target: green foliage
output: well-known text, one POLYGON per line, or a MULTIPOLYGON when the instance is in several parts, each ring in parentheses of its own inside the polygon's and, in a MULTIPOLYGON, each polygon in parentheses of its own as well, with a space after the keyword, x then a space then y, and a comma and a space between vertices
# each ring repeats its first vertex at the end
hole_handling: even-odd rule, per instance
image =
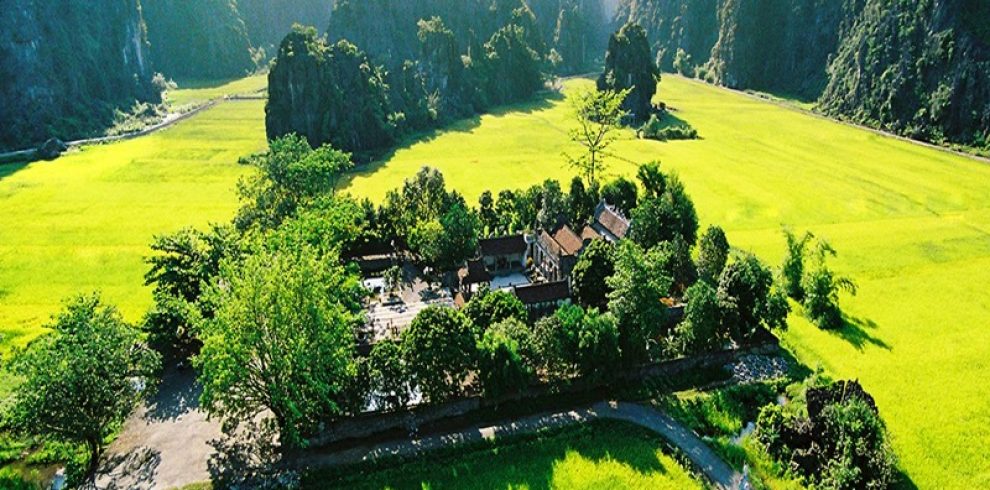
POLYGON ((151 52, 156 68, 170 78, 183 79, 221 79, 242 76, 255 68, 250 52, 251 44, 246 26, 240 15, 236 1, 226 0, 206 0, 195 2, 179 0, 156 0, 140 4, 147 24, 147 33, 151 46, 151 52))
POLYGON ((305 437, 316 431, 321 423, 343 413, 352 412, 356 407, 347 406, 348 394, 357 378, 353 329, 360 320, 360 299, 364 293, 358 276, 326 257, 321 257, 307 246, 294 251, 277 253, 261 250, 247 257, 239 264, 226 262, 221 266, 220 285, 211 287, 209 294, 217 308, 214 318, 203 322, 199 330, 204 347, 193 360, 203 387, 201 403, 208 412, 223 419, 225 429, 229 430, 267 410, 271 412, 283 444, 293 447, 305 446, 305 437))
POLYGON ((490 190, 485 190, 479 198, 478 213, 480 224, 487 236, 497 235, 500 230, 499 217, 495 209, 495 201, 490 190))
POLYGON ((760 412, 755 430, 756 439, 774 459, 790 465, 799 473, 814 483, 816 488, 842 489, 867 488, 889 488, 895 481, 896 462, 887 434, 886 426, 881 419, 871 396, 865 393, 857 382, 839 382, 818 387, 807 387, 807 414, 792 406, 767 405, 760 412))
POLYGON ((679 353, 688 354, 712 350, 720 346, 724 339, 721 327, 721 314, 716 290, 707 281, 699 281, 686 290, 685 297, 687 303, 683 320, 676 326, 673 333, 674 343, 673 347, 679 353))
POLYGON ((394 237, 398 243, 405 243, 413 233, 414 228, 421 226, 423 222, 435 221, 440 227, 440 221, 456 203, 457 199, 454 193, 448 193, 443 175, 436 169, 429 167, 423 167, 411 178, 406 179, 400 189, 393 189, 387 193, 379 213, 382 226, 390 237, 394 237))
POLYGON ((608 302, 608 294, 610 290, 606 280, 614 274, 614 251, 612 245, 604 240, 593 240, 582 252, 572 270, 571 275, 571 287, 574 298, 582 306, 604 310, 608 302))
POLYGON ((803 301, 805 292, 803 287, 804 269, 804 263, 807 252, 807 246, 815 236, 809 232, 805 232, 804 236, 798 237, 790 230, 785 228, 784 233, 787 247, 784 260, 781 268, 781 277, 782 287, 788 296, 797 301, 803 301))
POLYGON ((838 329, 845 325, 839 305, 839 291, 844 290, 854 295, 856 294, 856 285, 848 278, 836 275, 828 266, 826 262, 829 256, 833 257, 837 254, 826 241, 820 241, 817 246, 815 267, 806 273, 802 281, 802 288, 805 294, 803 305, 807 315, 815 325, 823 329, 838 329))
POLYGON ((338 179, 343 172, 351 168, 350 155, 336 150, 326 145, 313 150, 301 136, 292 134, 271 140, 269 151, 253 160, 253 164, 261 171, 251 177, 242 179, 238 184, 238 191, 244 204, 235 220, 237 227, 242 231, 256 226, 262 230, 274 229, 286 219, 296 216, 300 208, 306 207, 319 198, 333 194, 338 179))
POLYGON ((463 308, 463 312, 473 323, 477 327, 483 331, 488 330, 491 326, 509 319, 514 319, 520 321, 525 321, 528 315, 525 306, 514 294, 503 290, 492 291, 485 285, 475 293, 463 308))
POLYGON ((627 214, 637 207, 638 199, 638 190, 634 182, 621 176, 603 185, 601 193, 602 199, 607 203, 627 214))
MULTIPOLYGON (((631 214, 633 224, 630 238, 645 248, 651 248, 663 242, 669 242, 679 237, 691 245, 697 240, 698 218, 693 202, 687 194, 681 181, 676 174, 665 176, 662 194, 657 197, 647 196, 642 199, 637 207, 631 214)), ((645 181, 643 186, 650 190, 645 181)))
POLYGON ((534 204, 537 210, 536 215, 536 223, 537 227, 547 230, 551 230, 557 227, 560 222, 568 216, 568 203, 567 196, 564 195, 557 181, 548 179, 536 191, 535 202, 534 204))
POLYGON ((651 341, 666 334, 667 322, 666 306, 660 300, 669 293, 674 280, 664 268, 664 260, 659 250, 645 250, 633 242, 623 239, 615 249, 615 273, 607 279, 606 283, 611 290, 608 294, 608 311, 616 318, 623 361, 628 365, 638 364, 649 359, 648 345, 651 341))
POLYGON ((623 104, 630 94, 630 90, 603 90, 585 91, 569 97, 570 102, 577 125, 567 132, 571 141, 581 146, 585 152, 578 156, 565 155, 570 166, 577 170, 584 179, 593 187, 597 185, 597 177, 607 169, 605 158, 608 154, 608 149, 618 138, 623 118, 628 114, 623 104))
POLYGON ((441 271, 447 271, 455 269, 476 253, 480 224, 478 218, 473 212, 466 209, 463 204, 458 203, 445 213, 440 220, 421 221, 414 227, 409 236, 410 248, 419 255, 423 262, 441 271))
POLYGON ((8 366, 11 372, 24 380, 14 389, 8 413, 10 426, 20 433, 61 441, 85 444, 90 454, 89 470, 93 471, 98 463, 104 441, 127 417, 142 397, 151 389, 152 377, 160 364, 159 355, 141 344, 138 331, 123 321, 115 308, 105 305, 96 294, 71 298, 49 326, 54 331, 37 339, 25 350, 16 354, 8 366))
POLYGON ((579 226, 587 223, 591 217, 597 202, 597 189, 593 187, 587 190, 580 176, 575 176, 571 181, 569 192, 567 198, 567 208, 570 212, 568 216, 569 221, 572 225, 579 226))
POLYGON ((667 188, 667 179, 661 170, 659 161, 655 160, 641 165, 637 168, 636 175, 645 192, 644 198, 651 198, 656 199, 661 197, 667 188))
POLYGON ((662 242, 655 247, 659 256, 660 266, 669 277, 673 278, 673 283, 670 291, 668 291, 668 297, 682 294, 684 290, 697 281, 698 275, 697 270, 691 255, 691 247, 681 236, 675 236, 673 240, 662 242))
POLYGON ((678 74, 690 76, 693 72, 694 69, 691 55, 685 52, 684 49, 679 47, 677 50, 673 60, 672 67, 678 74))
POLYGON ((535 379, 533 369, 525 362, 519 343, 500 329, 489 329, 483 335, 477 346, 478 366, 478 374, 482 388, 486 396, 495 397, 518 392, 524 389, 535 379))
POLYGON ((497 105, 523 100, 531 96, 542 87, 543 80, 540 57, 527 40, 527 30, 518 25, 510 24, 495 32, 485 46, 487 54, 481 65, 486 75, 486 92, 490 103, 497 105))
POLYGON ((697 267, 698 275, 699 279, 706 281, 713 286, 717 285, 718 280, 727 263, 730 247, 724 232, 721 228, 715 225, 709 226, 701 237, 698 248, 697 267))
POLYGON ((368 361, 371 392, 378 406, 386 410, 394 410, 403 408, 408 404, 410 396, 409 373, 404 358, 401 344, 387 340, 376 343, 372 348, 368 361))
POLYGON ((651 114, 649 118, 637 131, 638 137, 660 141, 677 140, 685 140, 698 139, 699 137, 697 130, 684 122, 678 121, 674 118, 666 113, 659 115, 651 114), (668 119, 675 119, 674 121, 669 121, 668 119))
POLYGON ((786 318, 789 307, 783 297, 782 293, 773 288, 773 277, 771 271, 752 254, 744 254, 736 257, 725 269, 720 276, 717 293, 723 323, 727 326, 729 337, 737 343, 744 342, 752 337, 758 328, 786 328, 786 318))
POLYGON ((661 73, 657 68, 645 30, 639 24, 627 23, 610 37, 605 58, 605 69, 597 83, 598 91, 628 92, 621 108, 636 120, 645 120, 652 111, 652 99, 656 92, 661 73))
POLYGON ((475 326, 460 312, 448 307, 430 306, 418 313, 407 330, 402 333, 402 346, 405 359, 414 384, 430 403, 440 403, 460 394, 469 371, 477 365, 477 336, 475 326))
POLYGON ((564 368, 558 372, 565 373, 571 372, 594 379, 606 378, 620 363, 619 333, 615 319, 611 314, 601 314, 595 309, 587 310, 575 305, 564 305, 555 312, 557 331, 550 334, 557 337, 551 343, 557 350, 558 361, 564 368))

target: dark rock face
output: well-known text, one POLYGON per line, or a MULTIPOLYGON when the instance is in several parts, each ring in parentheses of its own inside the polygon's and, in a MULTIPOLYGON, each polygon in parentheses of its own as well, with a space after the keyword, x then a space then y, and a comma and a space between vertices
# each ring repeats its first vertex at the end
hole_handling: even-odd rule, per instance
POLYGON ((253 46, 263 48, 267 51, 269 55, 274 55, 282 39, 291 29, 294 24, 315 27, 320 30, 325 29, 329 22, 332 3, 327 0, 238 0, 237 8, 243 20, 253 46))
POLYGON ((246 27, 237 8, 237 2, 230 0, 146 0, 142 4, 153 55, 157 69, 170 78, 183 79, 218 79, 242 76, 254 67, 250 51, 251 45, 246 27))
POLYGON ((659 71, 655 64, 645 30, 639 25, 630 23, 625 25, 616 33, 611 36, 605 58, 605 70, 599 78, 597 84, 599 90, 618 90, 632 89, 622 107, 629 112, 635 120, 643 120, 651 114, 652 98, 655 94, 659 71))
POLYGON ((643 26, 652 40, 659 68, 673 71, 673 60, 679 48, 693 59, 693 64, 703 64, 709 59, 712 48, 718 39, 718 12, 719 0, 623 0, 620 4, 615 18, 623 23, 632 22, 643 26))
POLYGON ((983 0, 923 0, 912 2, 889 0, 867 0, 862 13, 843 33, 843 42, 829 67, 830 79, 819 101, 820 106, 826 113, 917 138, 937 142, 957 142, 990 149, 990 3, 983 0))
POLYGON ((323 38, 317 38, 315 29, 295 29, 282 42, 276 59, 269 74, 269 98, 266 108, 266 127, 268 138, 272 139, 291 133, 302 135, 314 146, 330 143, 337 149, 352 152, 359 152, 383 147, 394 142, 394 128, 388 121, 388 99, 384 73, 358 48, 344 40, 329 46, 323 38))
POLYGON ((114 109, 128 109, 137 101, 158 103, 160 94, 151 82, 153 71, 145 27, 138 0, 95 0, 84 2, 66 2, 11 0, 4 3, 0 13, 0 101, 0 148, 15 149, 36 145, 53 136, 68 140, 97 133, 113 122, 114 109))

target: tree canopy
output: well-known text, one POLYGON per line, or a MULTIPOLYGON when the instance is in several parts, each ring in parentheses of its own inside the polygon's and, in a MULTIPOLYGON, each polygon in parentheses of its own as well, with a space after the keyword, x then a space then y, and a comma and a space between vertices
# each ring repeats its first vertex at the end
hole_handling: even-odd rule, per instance
POLYGON ((103 303, 99 296, 93 294, 71 298, 49 326, 53 331, 35 340, 23 351, 16 353, 9 365, 10 372, 24 380, 14 388, 8 414, 10 423, 17 431, 54 440, 85 444, 89 452, 90 472, 98 465, 103 442, 127 417, 142 397, 151 391, 153 376, 160 364, 160 357, 141 343, 138 331, 124 322, 116 309, 103 303))
POLYGON ((221 282, 209 291, 217 310, 214 318, 203 322, 200 328, 203 347, 194 360, 203 388, 200 401, 208 412, 223 418, 225 429, 231 429, 267 410, 271 412, 283 444, 296 447, 305 445, 307 436, 315 432, 322 422, 355 409, 346 405, 347 392, 353 388, 357 373, 353 328, 360 320, 360 299, 364 292, 357 275, 305 246, 293 252, 273 253, 264 249, 249 256, 240 264, 224 263, 221 269, 221 282))

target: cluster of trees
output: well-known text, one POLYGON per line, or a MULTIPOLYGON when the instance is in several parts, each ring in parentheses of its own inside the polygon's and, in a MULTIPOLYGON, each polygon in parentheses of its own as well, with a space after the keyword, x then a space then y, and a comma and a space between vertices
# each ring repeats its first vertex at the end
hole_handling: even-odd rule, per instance
POLYGON ((896 470, 896 462, 885 425, 880 417, 874 400, 857 381, 842 381, 832 382, 814 378, 803 395, 807 403, 794 403, 784 406, 773 404, 765 406, 760 412, 756 426, 756 438, 773 458, 803 477, 817 487, 839 489, 888 488, 893 484, 896 470), (806 409, 807 415, 800 413, 800 406, 806 409))
POLYGON ((626 24, 610 37, 605 57, 605 69, 597 81, 598 89, 615 91, 630 90, 623 103, 623 109, 637 121, 645 121, 652 112, 652 99, 656 92, 660 77, 660 72, 655 62, 645 30, 638 24, 630 22, 626 24))
POLYGON ((542 87, 544 74, 540 57, 531 44, 528 11, 520 11, 508 24, 497 30, 485 44, 472 47, 467 52, 439 17, 422 20, 417 24, 418 57, 388 71, 353 44, 343 39, 332 44, 318 36, 315 29, 296 26, 282 42, 269 74, 269 98, 266 108, 266 126, 269 139, 295 133, 303 135, 314 147, 329 142, 339 149, 355 152, 367 152, 387 147, 404 133, 436 126, 452 118, 473 114, 494 105, 528 99, 542 87))
POLYGON ((799 236, 786 229, 784 231, 787 247, 784 260, 780 270, 781 281, 788 296, 804 306, 805 313, 814 324, 823 329, 838 329, 846 325, 839 304, 839 294, 842 290, 855 295, 857 290, 855 283, 849 278, 835 274, 827 263, 828 258, 836 256, 836 252, 827 241, 820 239, 815 242, 815 236, 809 232, 799 236), (810 258, 812 262, 810 267, 806 267, 806 261, 810 258))

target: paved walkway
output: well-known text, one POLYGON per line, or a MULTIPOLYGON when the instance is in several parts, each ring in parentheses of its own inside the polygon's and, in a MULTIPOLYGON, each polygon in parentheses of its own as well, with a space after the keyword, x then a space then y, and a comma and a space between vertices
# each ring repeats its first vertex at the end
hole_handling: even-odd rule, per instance
POLYGON ((690 430, 673 419, 654 408, 635 403, 621 402, 600 402, 591 406, 570 411, 524 417, 508 423, 492 426, 477 426, 456 432, 429 436, 413 440, 404 439, 368 446, 361 446, 331 453, 313 453, 294 460, 291 465, 304 467, 311 466, 328 467, 341 466, 396 456, 413 456, 452 445, 482 441, 536 432, 541 429, 556 428, 599 419, 609 419, 626 421, 646 428, 660 435, 672 445, 680 449, 714 486, 721 489, 742 489, 743 475, 734 470, 690 430))

